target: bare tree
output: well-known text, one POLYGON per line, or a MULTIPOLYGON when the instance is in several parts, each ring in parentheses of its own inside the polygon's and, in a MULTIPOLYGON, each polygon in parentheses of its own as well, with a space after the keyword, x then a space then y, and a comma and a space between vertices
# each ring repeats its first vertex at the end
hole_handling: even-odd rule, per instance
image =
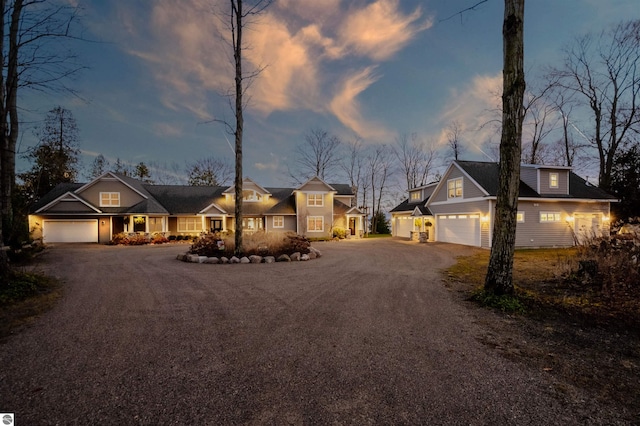
POLYGON ((426 146, 425 143, 418 138, 417 134, 414 133, 410 135, 403 134, 397 138, 392 150, 399 164, 400 169, 406 181, 406 191, 414 188, 425 185, 428 181, 435 158, 435 152, 431 146, 426 146))
POLYGON ((462 128, 461 124, 457 121, 452 121, 448 126, 445 132, 450 155, 453 160, 457 161, 465 150, 465 148, 461 140, 462 128))
POLYGON ((558 120, 556 106, 547 102, 544 93, 537 95, 528 94, 528 104, 525 108, 525 119, 523 123, 523 127, 528 130, 529 141, 523 144, 522 162, 530 164, 543 164, 546 162, 544 156, 546 150, 543 144, 550 134, 555 130, 558 120))
POLYGON ((385 145, 376 145, 369 153, 367 157, 367 164, 368 168, 367 172, 370 183, 371 193, 371 207, 372 218, 371 229, 373 233, 376 229, 376 220, 382 204, 382 200, 386 193, 388 181, 393 172, 393 167, 389 147, 385 145))
POLYGON ((295 161, 296 166, 294 170, 290 172, 291 178, 296 182, 301 183, 315 176, 325 180, 329 177, 333 177, 340 165, 340 159, 338 153, 341 143, 340 139, 324 130, 316 128, 313 128, 306 133, 304 137, 304 144, 297 145, 294 150, 296 156, 295 161))
POLYGON ((359 200, 360 190, 363 186, 363 150, 362 141, 358 136, 352 140, 347 142, 345 146, 346 150, 346 154, 343 158, 341 166, 348 179, 353 192, 356 205, 360 205, 359 200))
POLYGON ((108 171, 110 165, 108 160, 101 154, 98 154, 92 162, 89 170, 86 177, 90 180, 92 180, 100 176, 108 171))
MULTIPOLYGON (((30 88, 40 90, 69 90, 63 80, 83 68, 77 64, 75 55, 63 48, 63 40, 72 38, 79 9, 68 2, 33 0, 0 0, 0 6, 3 16, 3 24, 0 30, 0 61, 2 68, 0 75, 0 136, 0 211, 2 218, 0 222, 0 242, 4 241, 2 225, 13 224, 12 196, 15 183, 15 163, 16 143, 19 137, 18 98, 18 88, 30 88)), ((0 259, 0 268, 4 268, 4 259, 0 259)))
POLYGON ((233 168, 228 162, 212 157, 205 158, 202 158, 188 164, 186 171, 188 178, 188 184, 195 186, 213 186, 228 185, 232 180, 234 173, 233 168))
POLYGON ((233 51, 234 75, 234 95, 229 98, 233 100, 232 104, 235 120, 234 124, 224 122, 227 129, 234 137, 235 145, 235 176, 234 180, 235 194, 235 255, 241 255, 243 251, 243 211, 242 207, 243 193, 243 172, 242 161, 243 153, 242 148, 244 125, 244 110, 245 104, 243 98, 246 89, 250 82, 260 73, 261 69, 247 73, 243 72, 243 53, 247 48, 243 40, 243 30, 252 23, 252 19, 261 13, 271 4, 271 0, 256 0, 246 3, 242 0, 229 0, 230 9, 227 15, 228 21, 228 27, 231 33, 231 46, 233 51))
POLYGON ((522 132, 522 127, 524 116, 524 94, 525 90, 523 29, 524 21, 524 0, 505 0, 503 31, 503 94, 502 133, 500 145, 500 169, 491 252, 484 286, 485 290, 498 294, 511 294, 514 290, 512 273, 515 245, 517 206, 520 177, 520 167, 522 132))
POLYGON ((591 114, 593 128, 586 132, 592 144, 597 150, 599 161, 599 186, 609 190, 611 182, 611 174, 616 154, 629 139, 631 133, 639 132, 640 116, 639 108, 640 92, 640 19, 621 23, 608 30, 596 35, 591 34, 578 38, 573 45, 566 49, 565 63, 561 68, 553 69, 551 75, 556 79, 558 87, 565 90, 567 94, 586 108, 591 114))

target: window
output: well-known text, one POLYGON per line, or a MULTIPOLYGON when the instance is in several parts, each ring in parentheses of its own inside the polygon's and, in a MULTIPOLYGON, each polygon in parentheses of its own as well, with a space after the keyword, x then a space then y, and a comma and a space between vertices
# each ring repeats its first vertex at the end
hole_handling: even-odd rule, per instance
POLYGON ((560 222, 560 213, 558 212, 541 212, 540 215, 540 222, 543 223, 556 222, 560 222))
POLYGON ((120 192, 100 192, 100 207, 120 207, 120 192))
POLYGON ((420 201, 420 192, 415 191, 417 192, 412 192, 410 196, 411 201, 420 201))
POLYGON ((307 219, 307 228, 309 232, 323 232, 324 228, 324 217, 322 216, 309 216, 307 219))
POLYGON ((200 217, 178 217, 178 232, 197 232, 202 230, 202 222, 200 217))
POLYGON ((282 216, 273 216, 273 228, 283 228, 284 226, 284 217, 282 216))
POLYGON ((323 194, 307 194, 307 206, 316 206, 320 207, 323 206, 323 194))
POLYGON ((558 173, 550 173, 549 178, 549 184, 550 188, 558 188, 559 182, 559 178, 558 173))
POLYGON ((162 217, 149 217, 149 231, 150 233, 161 232, 163 231, 162 224, 162 217))
POLYGON ((263 225, 262 218, 257 218, 250 217, 246 218, 243 218, 243 229, 249 231, 263 230, 263 225))
POLYGON ((458 198, 462 197, 463 191, 462 182, 462 178, 458 178, 450 180, 447 182, 448 188, 448 198, 458 198))
POLYGON ((253 190, 243 190, 243 201, 256 202, 258 202, 262 200, 262 195, 253 190))
POLYGON ((524 212, 517 212, 517 222, 520 223, 524 223, 524 212))

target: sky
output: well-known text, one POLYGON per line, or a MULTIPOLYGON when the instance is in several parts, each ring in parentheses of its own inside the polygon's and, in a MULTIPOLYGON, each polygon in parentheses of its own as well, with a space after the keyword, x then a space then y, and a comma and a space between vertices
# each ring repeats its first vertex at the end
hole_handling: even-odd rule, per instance
MULTIPOLYGON (((347 142, 359 137, 365 145, 394 143, 402 134, 413 134, 445 153, 444 131, 454 120, 462 126, 466 160, 496 160, 483 146, 489 141, 499 143, 499 135, 483 125, 487 112, 498 107, 501 81, 503 0, 490 0, 462 14, 456 13, 477 4, 479 0, 276 0, 246 31, 245 69, 263 69, 248 89, 249 101, 245 111, 243 174, 264 186, 290 186, 289 170, 294 166, 295 149, 311 129, 322 129, 347 142)), ((219 12, 227 0, 141 0, 135 1, 75 0, 83 9, 84 42, 75 42, 73 47, 87 68, 69 83, 79 94, 29 92, 21 94, 23 130, 18 155, 38 142, 29 129, 41 122, 48 110, 60 105, 72 111, 80 130, 81 163, 88 167, 100 153, 113 165, 117 158, 129 164, 146 163, 161 167, 166 173, 184 172, 185 165, 205 156, 233 161, 233 139, 221 122, 234 120, 227 95, 232 90, 234 73, 228 41, 229 34, 219 12)), ((623 20, 638 17, 638 0, 527 0, 525 12, 525 64, 527 80, 562 61, 562 49, 576 38, 590 31, 600 31, 623 20)), ((23 160, 17 160, 18 172, 29 167, 23 160)))

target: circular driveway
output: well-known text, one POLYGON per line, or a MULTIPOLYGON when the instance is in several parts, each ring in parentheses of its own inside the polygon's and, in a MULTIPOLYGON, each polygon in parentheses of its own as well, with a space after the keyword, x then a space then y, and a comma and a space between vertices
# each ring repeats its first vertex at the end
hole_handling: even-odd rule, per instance
POLYGON ((355 425, 404 424, 527 425, 584 423, 558 396, 546 374, 509 361, 476 340, 481 327, 470 313, 453 299, 440 280, 440 270, 450 265, 465 247, 443 244, 421 244, 389 239, 314 243, 324 257, 307 262, 239 265, 188 264, 174 259, 189 246, 175 245, 137 247, 86 245, 62 245, 51 248, 39 259, 39 268, 65 282, 65 295, 59 303, 32 326, 0 345, 0 411, 16 413, 16 424, 177 424, 351 424, 355 425))

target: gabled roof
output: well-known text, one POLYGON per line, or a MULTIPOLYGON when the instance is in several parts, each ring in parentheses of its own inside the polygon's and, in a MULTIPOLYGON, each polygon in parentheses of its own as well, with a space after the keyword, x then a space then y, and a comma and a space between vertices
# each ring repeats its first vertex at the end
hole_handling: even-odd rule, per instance
POLYGON ((353 188, 348 184, 340 184, 333 183, 329 184, 329 186, 337 191, 335 195, 342 196, 353 196, 353 188))
POLYGON ((101 213, 101 211, 74 193, 74 192, 68 191, 53 200, 45 205, 37 209, 36 213, 49 208, 61 202, 70 201, 77 201, 91 210, 95 211, 97 213, 101 213))
MULTIPOLYGON (((271 193, 265 188, 258 184, 250 178, 246 176, 243 180, 243 190, 244 188, 244 184, 246 183, 250 183, 254 185, 259 189, 262 194, 267 194, 271 195, 271 193)), ((226 194, 234 194, 235 192, 235 184, 227 188, 223 193, 226 194)))
POLYGON ((416 207, 422 215, 432 215, 432 212, 426 207, 426 203, 429 199, 429 196, 427 198, 418 202, 413 202, 409 199, 404 200, 403 202, 391 210, 390 212, 397 212, 395 213, 404 212, 415 212, 416 207))
POLYGON ((118 180, 124 184, 144 198, 148 198, 149 194, 144 187, 144 182, 131 177, 126 176, 122 174, 113 172, 107 172, 96 178, 90 182, 83 185, 74 192, 80 194, 86 189, 94 185, 100 181, 105 178, 109 178, 118 180))
POLYGON ((305 186, 309 185, 312 181, 316 181, 321 183, 323 185, 330 191, 338 192, 335 188, 328 184, 323 180, 317 176, 314 176, 301 185, 294 189, 294 192, 299 191, 301 191, 305 186))
MULTIPOLYGON (((499 184, 499 163, 480 162, 468 161, 456 161, 451 165, 456 165, 480 186, 490 196, 497 196, 499 184)), ((539 197, 539 194, 532 188, 523 182, 520 182, 519 195, 521 197, 539 197)))
POLYGON ((174 185, 145 185, 146 190, 155 198, 160 205, 164 207, 169 214, 196 214, 209 206, 222 196, 224 188, 220 187, 200 186, 174 185))
POLYGON ((46 206, 60 197, 69 192, 75 192, 75 190, 85 185, 81 183, 60 183, 54 187, 51 191, 46 194, 35 203, 31 208, 31 212, 36 212, 42 210, 46 206))

